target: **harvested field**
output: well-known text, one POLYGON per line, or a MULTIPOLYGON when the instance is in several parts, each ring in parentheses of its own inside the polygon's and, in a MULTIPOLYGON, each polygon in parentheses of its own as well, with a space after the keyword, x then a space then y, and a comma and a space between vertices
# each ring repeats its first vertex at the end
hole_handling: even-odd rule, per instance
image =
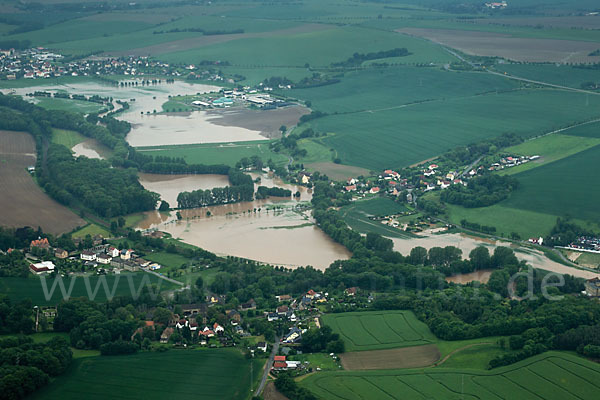
POLYGON ((346 180, 350 178, 360 176, 360 175, 367 176, 371 173, 369 170, 364 168, 346 165, 331 163, 333 162, 320 162, 307 164, 305 166, 308 170, 313 171, 318 171, 325 174, 330 178, 336 180, 346 180))
POLYGON ((563 16, 559 17, 542 17, 520 18, 510 18, 478 19, 474 21, 479 24, 518 26, 539 28, 541 25, 545 28, 571 28, 594 29, 600 29, 600 18, 593 16, 570 16, 568 17, 563 16))
POLYGON ((311 113, 309 109, 303 106, 291 106, 270 110, 252 110, 244 108, 240 108, 225 110, 207 110, 207 121, 213 124, 223 126, 239 126, 254 131, 260 132, 262 136, 270 138, 277 138, 281 137, 280 127, 283 125, 289 129, 297 124, 301 116, 311 113))
POLYGON ((170 53, 189 50, 207 46, 236 40, 254 38, 265 38, 275 36, 299 34, 323 30, 332 28, 329 26, 318 24, 307 24, 291 28, 267 32, 214 35, 207 35, 177 40, 129 50, 111 52, 106 53, 115 56, 144 56, 151 55, 155 56, 170 53))
POLYGON ((425 367, 433 364, 440 359, 440 352, 436 345, 431 345, 417 346, 397 349, 365 351, 346 353, 340 355, 341 364, 345 370, 375 370, 425 367))
POLYGON ((15 227, 30 226, 36 228, 40 226, 44 232, 55 234, 68 232, 79 226, 86 225, 85 221, 68 209, 47 196, 34 181, 28 172, 26 167, 35 166, 36 161, 35 146, 33 139, 29 134, 22 132, 0 131, 0 210, 0 225, 15 227))
POLYGON ((497 56, 516 61, 537 62, 555 62, 564 63, 568 62, 579 63, 597 62, 597 57, 591 57, 587 54, 598 49, 599 43, 581 41, 565 40, 522 38, 515 37, 505 34, 477 31, 438 29, 404 28, 397 30, 398 32, 425 38, 437 43, 454 48, 470 55, 487 56, 497 56))

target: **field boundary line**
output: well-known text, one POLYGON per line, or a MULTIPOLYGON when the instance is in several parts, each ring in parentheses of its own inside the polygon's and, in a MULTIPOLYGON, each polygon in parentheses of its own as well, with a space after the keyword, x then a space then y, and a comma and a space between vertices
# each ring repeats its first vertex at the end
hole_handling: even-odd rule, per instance
POLYGON ((383 343, 372 334, 371 333, 365 326, 360 315, 358 316, 357 316, 360 323, 365 332, 374 339, 376 343, 381 345, 385 345, 387 343, 383 343))
POLYGON ((450 357, 456 353, 469 348, 482 345, 486 345, 493 344, 492 342, 483 342, 479 343, 476 343, 470 344, 454 350, 448 354, 442 359, 433 365, 437 367, 447 361, 450 357))
MULTIPOLYGON (((451 388, 444 383, 436 379, 430 374, 426 372, 425 374, 440 385, 447 389, 449 391, 460 395, 464 398, 465 394, 464 391, 460 393, 457 391, 451 388)), ((479 396, 475 394, 467 393, 466 395, 473 398, 481 400, 479 396)))
POLYGON ((398 398, 392 395, 385 390, 375 384, 369 380, 367 376, 362 376, 361 379, 366 382, 370 385, 374 387, 376 389, 380 391, 386 395, 390 398, 396 400, 398 400, 398 398))
MULTIPOLYGON (((544 399, 534 392, 521 384, 508 377, 504 374, 501 374, 500 376, 510 382, 514 385, 522 389, 527 392, 531 393, 534 396, 542 400, 544 400, 544 399)), ((528 367, 523 367, 526 368, 528 367)))
POLYGON ((572 372, 557 364, 551 359, 546 360, 551 363, 557 367, 558 368, 570 374, 575 376, 580 379, 588 383, 593 386, 597 386, 597 383, 590 382, 590 381, 585 378, 578 375, 576 375, 572 372))
MULTIPOLYGON (((388 328, 393 331, 396 335, 402 339, 402 340, 406 342, 410 341, 408 340, 392 327, 389 323, 386 318, 386 313, 382 313, 379 315, 382 315, 384 322, 388 328)), ((399 313, 401 314, 403 318, 405 323, 407 322, 405 318, 403 313, 399 313)))
MULTIPOLYGON (((527 366, 528 367, 524 367, 526 370, 535 375, 543 380, 547 381, 550 385, 555 386, 562 390, 563 390, 572 395, 572 396, 583 400, 581 397, 570 391, 565 387, 560 387, 550 380, 534 371, 527 366)), ((546 360, 553 364, 551 360, 546 360)))

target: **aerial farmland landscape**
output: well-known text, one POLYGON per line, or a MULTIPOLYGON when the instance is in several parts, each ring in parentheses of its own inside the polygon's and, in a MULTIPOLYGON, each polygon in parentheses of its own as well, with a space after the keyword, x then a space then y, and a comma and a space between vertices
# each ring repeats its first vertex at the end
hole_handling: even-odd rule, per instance
POLYGON ((598 399, 600 395, 600 4, 597 0, 209 0, 0 0, 0 399, 140 399, 186 398, 247 400, 512 399, 598 399))

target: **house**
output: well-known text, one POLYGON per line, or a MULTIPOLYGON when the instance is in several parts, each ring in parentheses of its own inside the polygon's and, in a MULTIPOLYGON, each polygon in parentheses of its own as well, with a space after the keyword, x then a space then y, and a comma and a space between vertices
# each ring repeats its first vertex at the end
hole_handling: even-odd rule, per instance
POLYGON ((215 333, 215 332, 206 326, 205 326, 201 332, 199 333, 202 335, 206 337, 214 337, 215 333))
POLYGON ((188 321, 184 319, 180 319, 182 320, 177 321, 176 325, 175 325, 177 329, 183 329, 183 328, 188 326, 188 321))
POLYGON ((154 321, 150 320, 146 320, 145 322, 145 326, 148 327, 152 327, 154 330, 155 325, 154 321))
POLYGON ((120 251, 116 248, 111 246, 107 250, 107 254, 111 256, 113 258, 117 257, 120 255, 120 251))
POLYGON ((291 296, 289 295, 277 295, 276 298, 278 302, 290 301, 291 300, 291 296))
POLYGON ((110 255, 106 254, 101 254, 96 256, 96 259, 98 263, 106 265, 111 263, 112 258, 110 255))
POLYGON ((50 245, 47 238, 42 238, 44 239, 40 239, 31 241, 30 246, 30 250, 32 250, 35 248, 43 250, 49 250, 50 246, 50 245))
POLYGON ((96 253, 88 250, 84 250, 80 255, 80 257, 82 260, 89 261, 95 261, 97 256, 96 257, 96 253))
POLYGON ((349 192, 352 191, 356 191, 357 188, 356 185, 348 185, 350 186, 345 186, 345 191, 349 192))
POLYGON ((241 322, 241 314, 236 310, 230 310, 225 312, 232 325, 235 326, 241 322))
POLYGON ((597 278, 590 279, 585 282, 585 292, 588 296, 593 297, 600 297, 600 278, 596 277, 597 278))
POLYGON ((276 311, 278 315, 282 316, 286 314, 289 310, 289 307, 287 305, 283 305, 278 307, 277 307, 276 311))
POLYGON ((265 352, 267 351, 268 345, 266 342, 258 342, 257 345, 257 349, 262 351, 265 352))
POLYGON ((315 291, 311 289, 312 290, 310 290, 306 293, 305 297, 311 299, 311 300, 315 297, 316 293, 315 291))
POLYGON ((287 369, 296 369, 300 367, 301 365, 301 361, 286 361, 286 365, 287 369))
POLYGON ((121 256, 120 254, 121 259, 125 260, 129 260, 133 254, 133 250, 129 249, 121 251, 121 256))
POLYGON ((160 343, 168 343, 169 339, 174 332, 174 328, 170 327, 167 327, 163 332, 161 335, 160 339, 160 343))
POLYGON ((253 300, 255 299, 250 299, 249 301, 240 305, 240 309, 243 311, 248 310, 255 310, 256 308, 256 302, 253 300))
POLYGON ((355 296, 358 291, 358 288, 356 287, 350 287, 352 288, 348 288, 345 290, 345 294, 348 296, 355 296))
POLYGON ((35 274, 40 275, 44 273, 50 273, 54 271, 55 269, 55 265, 50 261, 43 261, 43 262, 32 264, 30 264, 30 271, 35 274))
POLYGON ((222 326, 215 322, 213 326, 213 330, 217 335, 224 333, 225 329, 222 326))
POLYGON ((55 257, 60 259, 64 259, 68 257, 68 252, 65 250, 60 248, 56 248, 54 254, 55 257))
POLYGON ((369 192, 369 193, 374 194, 379 193, 380 189, 379 187, 372 187, 369 192))
POLYGON ((279 315, 276 313, 269 313, 268 312, 267 317, 268 322, 278 321, 279 319, 279 315))
POLYGON ((182 310, 182 313, 187 316, 198 314, 205 315, 207 311, 207 308, 206 304, 182 304, 181 306, 182 310))
POLYGON ((295 327, 293 327, 289 329, 291 330, 280 340, 284 343, 296 343, 300 341, 301 339, 302 332, 299 328, 295 327))
POLYGON ((285 362, 286 360, 286 356, 281 356, 278 355, 274 356, 274 361, 279 362, 277 361, 281 362, 285 362))
POLYGON ((285 362, 274 362, 273 367, 273 369, 278 370, 283 370, 287 369, 287 363, 285 362))

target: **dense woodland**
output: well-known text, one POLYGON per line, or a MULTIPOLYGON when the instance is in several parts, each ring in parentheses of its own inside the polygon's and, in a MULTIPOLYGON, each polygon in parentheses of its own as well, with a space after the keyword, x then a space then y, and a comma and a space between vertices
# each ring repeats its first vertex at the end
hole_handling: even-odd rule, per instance
POLYGON ((508 175, 503 176, 492 174, 475 177, 469 180, 467 186, 459 185, 453 185, 441 192, 441 200, 452 204, 456 204, 468 208, 486 207, 497 203, 508 198, 510 194, 513 190, 517 189, 519 184, 516 178, 508 175))
POLYGON ((252 201, 254 198, 254 185, 251 177, 241 172, 230 168, 228 174, 230 186, 221 188, 216 188, 204 190, 200 189, 192 192, 180 192, 177 198, 178 207, 183 209, 203 207, 213 205, 234 203, 242 201, 252 201))

